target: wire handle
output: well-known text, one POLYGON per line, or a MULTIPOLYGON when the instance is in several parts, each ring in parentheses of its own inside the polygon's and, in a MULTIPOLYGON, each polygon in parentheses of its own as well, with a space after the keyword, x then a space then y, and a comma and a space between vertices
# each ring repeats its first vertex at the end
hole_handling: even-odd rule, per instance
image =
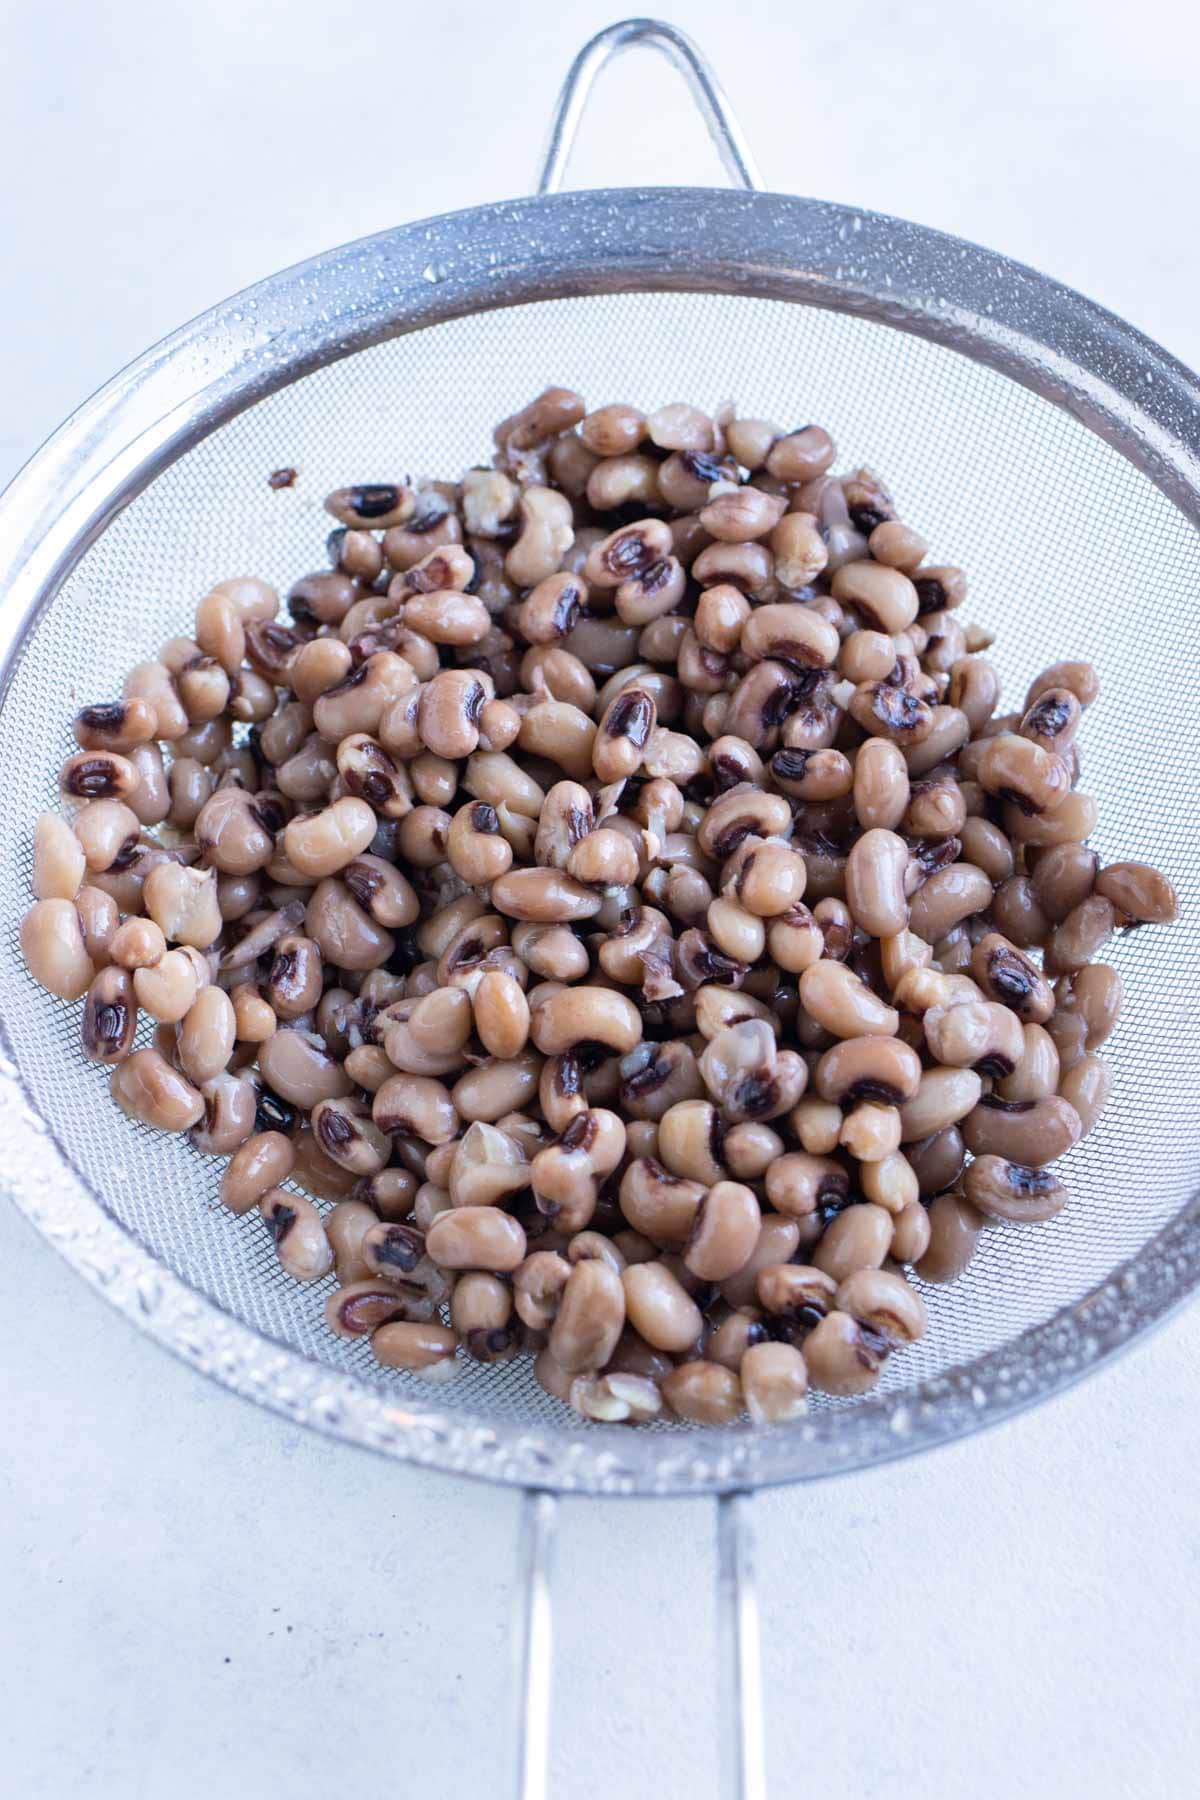
MULTIPOLYGON (((727 1800, 766 1800, 759 1614, 753 1563, 754 1538, 751 1495, 740 1491, 718 1498, 717 1592, 722 1790, 727 1800)), ((521 1526, 523 1583, 519 1596, 519 1717, 515 1800, 548 1800, 548 1786, 553 1629, 551 1579, 558 1501, 552 1493, 531 1489, 525 1492, 521 1526)))
POLYGON ((734 183, 750 190, 761 190, 764 185, 743 132, 708 61, 688 36, 666 22, 649 18, 632 18, 618 21, 596 34, 575 56, 559 94, 537 190, 540 196, 559 192, 592 87, 602 69, 624 51, 642 43, 659 52, 683 74, 725 168, 734 183))

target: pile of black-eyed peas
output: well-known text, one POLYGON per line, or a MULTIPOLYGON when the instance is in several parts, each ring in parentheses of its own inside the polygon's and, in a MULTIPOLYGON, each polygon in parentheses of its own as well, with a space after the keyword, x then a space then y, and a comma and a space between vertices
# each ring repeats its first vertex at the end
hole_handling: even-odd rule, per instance
POLYGON ((111 1070, 111 1096, 126 1114, 224 1160, 219 1199, 235 1214, 258 1210, 284 1270, 302 1282, 335 1276, 325 1314, 335 1334, 368 1338, 378 1363, 436 1376, 530 1352, 542 1386, 592 1420, 787 1421, 804 1408, 808 1385, 842 1396, 870 1390, 893 1351, 926 1331, 920 1284, 955 1279, 989 1221, 1043 1221, 1069 1198, 1052 1164, 1097 1122, 1111 1085, 1101 1047, 1122 1004, 1119 974, 1098 958, 1114 932, 1176 916, 1170 881, 1142 863, 1101 864, 1087 844, 1098 803, 1079 787, 1078 731, 1099 687, 1090 662, 1057 662, 1003 715, 987 630, 962 622, 964 572, 936 562, 868 469, 836 475, 830 435, 674 404, 649 414, 552 388, 497 429, 494 461, 454 481, 386 482, 332 493, 328 568, 299 579, 285 599, 256 577, 223 580, 199 600, 192 630, 128 673, 122 697, 83 708, 61 779, 64 809, 37 821, 33 905, 20 930, 29 971, 53 994, 83 1003, 82 1052, 111 1070))

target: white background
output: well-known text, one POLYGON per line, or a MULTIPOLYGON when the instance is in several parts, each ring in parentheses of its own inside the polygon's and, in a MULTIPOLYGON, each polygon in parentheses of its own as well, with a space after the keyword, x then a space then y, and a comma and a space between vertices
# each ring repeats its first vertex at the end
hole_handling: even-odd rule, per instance
MULTIPOLYGON (((5 1321, 0 1423, 0 1790, 32 1800, 197 1800, 214 1792, 271 1800, 327 1793, 506 1793, 513 1699, 509 1639, 518 1503, 515 1495, 397 1468, 299 1432, 202 1382, 112 1315, 9 1210, 0 1209, 0 1315, 5 1321)), ((613 13, 596 3, 381 5, 364 0, 119 0, 40 7, 0 3, 0 242, 0 478, 12 472, 66 413, 121 364, 191 314, 283 264, 402 220, 528 190, 555 89, 572 52, 613 13)), ((985 1438, 861 1478, 763 1495, 760 1505, 772 1792, 937 1797, 1185 1795, 1197 1784, 1198 1313, 1194 1311, 1078 1391, 985 1438)), ((910 216, 1027 259, 1125 315, 1195 367, 1200 361, 1196 12, 1158 0, 1032 0, 697 4, 665 9, 715 60, 771 185, 910 216)), ((565 1504, 552 1793, 556 1796, 716 1796, 712 1512, 704 1503, 565 1504)), ((714 158, 675 78, 656 61, 629 58, 605 79, 571 176, 577 185, 717 180, 714 158)))

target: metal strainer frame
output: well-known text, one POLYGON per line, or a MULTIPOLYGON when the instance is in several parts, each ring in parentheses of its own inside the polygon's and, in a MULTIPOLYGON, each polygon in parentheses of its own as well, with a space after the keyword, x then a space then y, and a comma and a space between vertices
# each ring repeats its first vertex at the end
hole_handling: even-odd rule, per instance
MULTIPOLYGON (((83 406, 27 465, 0 502, 0 705, 37 621, 92 543, 165 468, 230 418, 301 376, 386 339, 475 313, 539 300, 644 290, 739 294, 854 314, 947 347, 994 369, 1068 412, 1146 475, 1193 526, 1200 522, 1200 385, 1184 367, 1135 330, 1072 291, 998 255, 928 229, 846 207, 761 191, 749 154, 710 70, 681 33, 654 21, 631 20, 602 32, 576 59, 560 99, 538 196, 413 223, 323 254, 219 305, 148 352, 83 406), (631 189, 557 192, 590 83, 607 59, 635 41, 652 44, 685 70, 739 190, 631 189)), ((757 1671, 745 1522, 750 1488, 860 1468, 964 1435, 1063 1389, 1158 1322, 1200 1283, 1200 1197, 1195 1195, 1141 1251, 1080 1300, 1000 1348, 909 1389, 818 1412, 794 1427, 675 1434, 601 1427, 578 1431, 439 1408, 436 1396, 382 1392, 271 1339, 192 1289, 118 1223, 39 1116, 0 1020, 0 1127, 6 1152, 2 1186, 61 1254, 138 1326, 226 1386, 333 1436, 423 1465, 528 1489, 527 1734, 522 1792, 543 1792, 549 1666, 547 1561, 556 1493, 722 1495, 722 1575, 728 1645, 752 1701, 732 1739, 741 1792, 762 1792, 761 1744, 754 1723, 757 1671)))

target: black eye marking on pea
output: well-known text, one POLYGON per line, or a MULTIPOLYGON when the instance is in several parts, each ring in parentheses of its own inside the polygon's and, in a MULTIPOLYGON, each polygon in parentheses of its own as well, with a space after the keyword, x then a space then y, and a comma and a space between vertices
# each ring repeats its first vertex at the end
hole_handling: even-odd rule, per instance
POLYGON ((280 1205, 271 1209, 266 1221, 269 1230, 277 1247, 282 1244, 294 1226, 297 1216, 296 1208, 286 1205, 280 1205))
POLYGON ((424 1238, 410 1228, 400 1225, 391 1228, 379 1243, 374 1244, 374 1259, 384 1267, 393 1267, 407 1273, 415 1269, 424 1253, 424 1238))
POLYGON ((500 830, 498 815, 494 807, 485 802, 478 802, 471 808, 470 819, 471 826, 476 832, 489 835, 497 834, 500 830))
POLYGON ((396 509, 399 502, 399 490, 395 484, 370 484, 353 487, 348 491, 347 501, 349 508, 361 518, 376 519, 396 509))
POLYGON ((105 703, 86 707, 81 710, 78 716, 80 722, 84 727, 98 731, 118 731, 125 721, 127 709, 122 703, 105 703))
POLYGON ((646 743, 651 727, 654 709, 652 700, 648 694, 638 690, 620 695, 614 703, 608 719, 607 735, 613 738, 624 737, 637 748, 642 748, 646 743))
POLYGON ((293 467, 282 467, 271 472, 268 477, 268 485, 273 490, 283 490, 293 487, 297 479, 298 471, 293 467))
POLYGON ((945 610, 947 601, 947 593, 939 577, 917 575, 913 578, 918 598, 918 615, 945 610))

